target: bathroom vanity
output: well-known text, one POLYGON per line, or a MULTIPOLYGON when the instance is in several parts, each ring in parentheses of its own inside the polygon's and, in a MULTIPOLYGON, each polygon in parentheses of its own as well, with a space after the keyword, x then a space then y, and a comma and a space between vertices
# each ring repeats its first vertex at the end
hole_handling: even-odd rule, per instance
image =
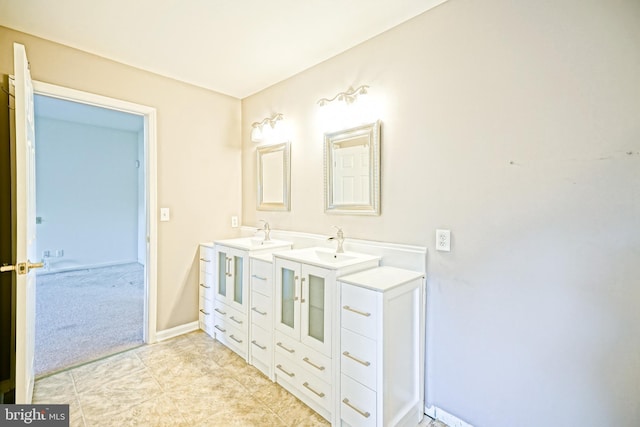
POLYGON ((276 240, 265 240, 257 238, 239 238, 215 241, 213 259, 214 285, 213 316, 212 329, 215 338, 248 361, 249 347, 249 327, 250 317, 248 308, 250 295, 249 287, 250 283, 249 274, 250 256, 254 255, 271 253, 281 250, 291 249, 291 242, 276 240))
POLYGON ((338 278, 343 275, 376 267, 379 263, 380 257, 365 254, 337 253, 333 250, 324 248, 308 248, 274 253, 275 315, 275 353, 274 357, 276 381, 326 419, 335 422, 337 418, 337 402, 339 378, 339 359, 335 356, 339 346, 339 301, 338 278))
POLYGON ((353 426, 415 426, 422 420, 424 409, 425 273, 381 265, 382 256, 351 252, 341 252, 323 247, 291 249, 291 242, 275 241, 264 243, 257 237, 216 241, 213 245, 201 245, 200 323, 202 328, 294 395, 334 425, 353 426))

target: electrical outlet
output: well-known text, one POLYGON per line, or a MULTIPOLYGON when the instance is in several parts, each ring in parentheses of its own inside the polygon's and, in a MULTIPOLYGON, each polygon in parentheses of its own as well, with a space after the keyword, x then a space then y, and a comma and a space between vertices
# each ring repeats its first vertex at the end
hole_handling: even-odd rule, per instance
POLYGON ((236 228, 239 226, 238 220, 238 216, 232 216, 231 219, 231 227, 236 228))
POLYGON ((450 251, 450 230, 436 229, 436 250, 441 251, 450 251))

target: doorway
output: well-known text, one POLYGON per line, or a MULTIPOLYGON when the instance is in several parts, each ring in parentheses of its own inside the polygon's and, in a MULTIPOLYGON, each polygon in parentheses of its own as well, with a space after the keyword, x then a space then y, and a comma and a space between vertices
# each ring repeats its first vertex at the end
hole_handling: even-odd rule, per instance
POLYGON ((45 270, 38 275, 35 368, 39 376, 115 353, 141 344, 155 342, 155 287, 156 231, 155 217, 149 213, 155 211, 155 109, 47 84, 34 82, 36 123, 36 218, 38 255, 45 262, 45 270), (80 334, 73 339, 69 338, 69 332, 80 334))

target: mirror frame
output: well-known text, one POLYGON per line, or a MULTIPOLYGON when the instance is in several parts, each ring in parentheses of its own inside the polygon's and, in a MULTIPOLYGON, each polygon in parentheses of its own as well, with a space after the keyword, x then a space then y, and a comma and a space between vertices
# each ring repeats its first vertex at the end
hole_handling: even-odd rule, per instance
POLYGON ((380 138, 381 122, 379 120, 375 122, 363 125, 352 128, 324 134, 324 183, 325 213, 334 214, 375 215, 380 215, 380 138), (338 142, 363 136, 368 136, 370 144, 369 159, 370 170, 369 171, 369 196, 370 203, 366 204, 338 204, 334 202, 333 191, 333 166, 334 162, 333 147, 338 142))
POLYGON ((291 161, 290 146, 290 142, 286 142, 277 144, 257 147, 257 210, 268 211, 290 211, 291 168, 290 165, 291 161), (263 193, 265 182, 264 171, 262 157, 267 154, 278 153, 282 153, 283 159, 283 168, 282 172, 283 176, 283 200, 278 202, 265 202, 263 193))

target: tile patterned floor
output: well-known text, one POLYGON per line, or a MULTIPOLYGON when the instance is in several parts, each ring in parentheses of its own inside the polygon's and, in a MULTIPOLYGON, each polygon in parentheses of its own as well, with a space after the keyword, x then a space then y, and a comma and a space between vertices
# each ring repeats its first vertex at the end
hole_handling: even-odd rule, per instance
MULTIPOLYGON (((281 387, 274 383, 221 344, 200 331, 152 345, 145 346, 37 380, 34 391, 34 403, 53 404, 59 403, 70 404, 70 425, 79 427, 122 426, 183 426, 187 427, 222 426, 327 426, 329 423, 281 387)), ((426 417, 421 426, 428 427, 447 427, 426 417)))

